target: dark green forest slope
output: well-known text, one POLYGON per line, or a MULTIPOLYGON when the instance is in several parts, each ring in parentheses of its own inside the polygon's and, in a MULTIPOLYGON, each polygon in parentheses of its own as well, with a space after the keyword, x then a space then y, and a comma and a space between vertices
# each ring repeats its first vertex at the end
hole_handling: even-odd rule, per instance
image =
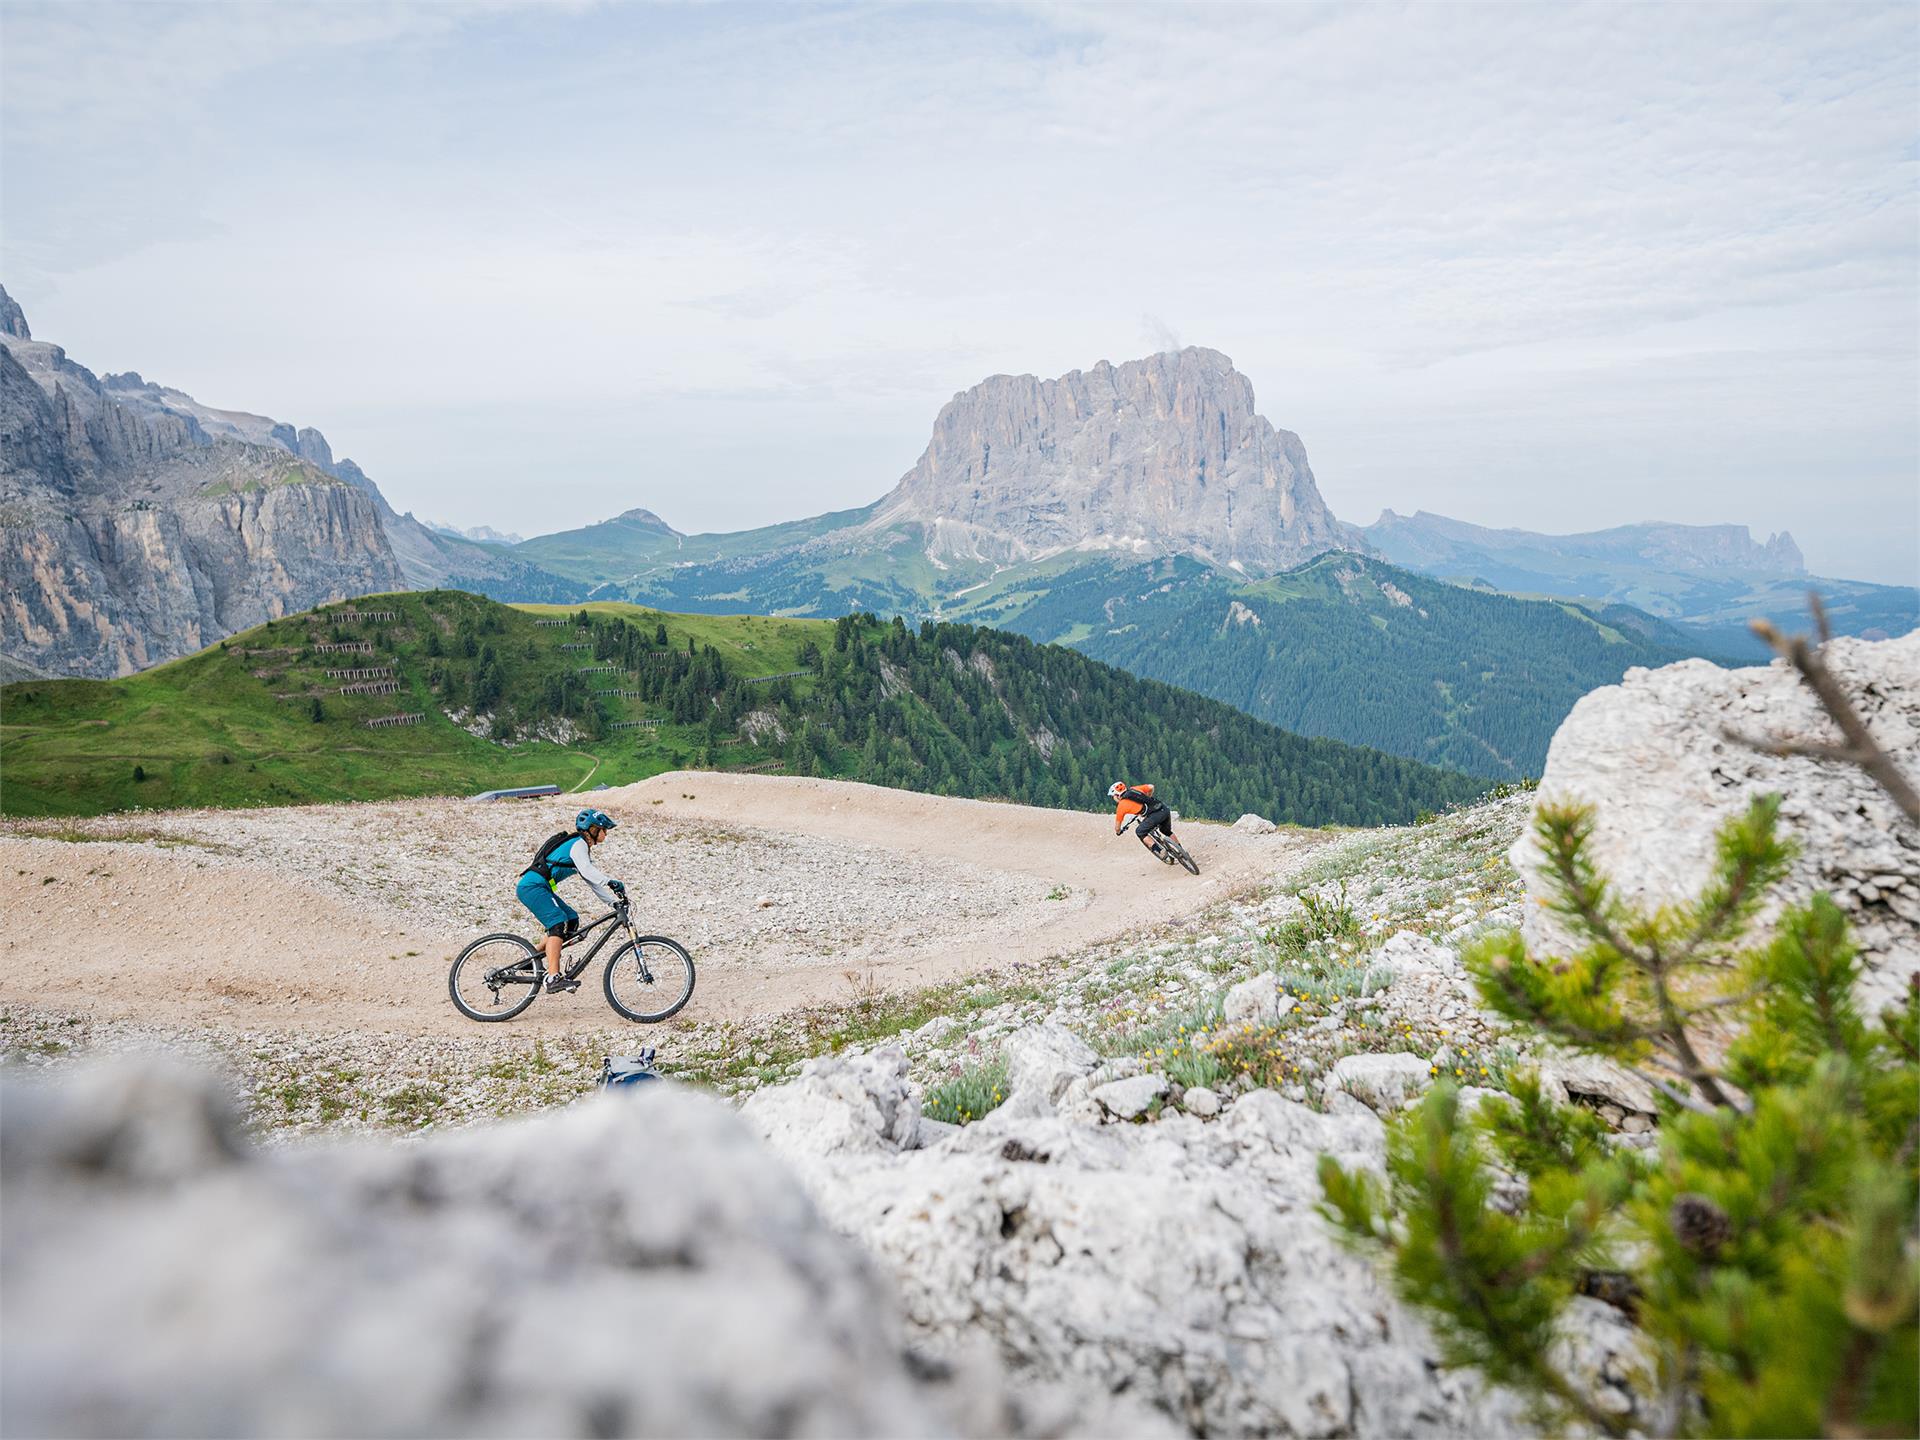
POLYGON ((887 623, 865 615, 836 622, 747 616, 672 615, 628 605, 511 608, 458 591, 371 596, 267 624, 185 659, 119 681, 33 680, 0 687, 0 808, 10 814, 90 814, 136 807, 264 804, 465 792, 512 784, 620 784, 680 766, 783 771, 860 779, 907 788, 1077 808, 1098 807, 1111 778, 1152 779, 1188 814, 1231 818, 1246 809, 1305 824, 1395 821, 1469 797, 1483 787, 1464 776, 1351 746, 1290 735, 1219 703, 1136 678, 1075 653, 973 626, 887 623))
POLYGON ((1630 666, 1660 666, 1699 652, 1689 636, 1624 605, 1596 612, 1568 603, 1527 600, 1457 587, 1358 556, 1335 552, 1258 583, 1239 582, 1184 560, 1140 566, 1121 589, 1112 576, 1068 580, 996 621, 1034 636, 1064 641, 1106 662, 1220 699, 1291 731, 1341 739, 1504 780, 1541 773, 1551 736, 1581 694, 1618 681, 1630 666))

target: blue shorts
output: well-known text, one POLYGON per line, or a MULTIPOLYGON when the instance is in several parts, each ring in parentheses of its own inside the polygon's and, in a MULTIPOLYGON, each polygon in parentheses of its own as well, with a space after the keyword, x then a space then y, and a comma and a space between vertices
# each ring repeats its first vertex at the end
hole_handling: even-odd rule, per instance
POLYGON ((532 913, 538 923, 551 935, 566 935, 577 926, 580 918, 577 912, 557 895, 544 880, 533 874, 522 875, 516 889, 516 895, 522 905, 532 913))

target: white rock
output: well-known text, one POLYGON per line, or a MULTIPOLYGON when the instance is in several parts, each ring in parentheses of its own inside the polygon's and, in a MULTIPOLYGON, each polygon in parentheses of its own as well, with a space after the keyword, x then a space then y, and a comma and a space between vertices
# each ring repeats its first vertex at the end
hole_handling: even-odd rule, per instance
POLYGON ((1185 1089, 1181 1102, 1182 1108, 1189 1113, 1202 1118, 1210 1118, 1218 1115, 1222 1108, 1221 1098, 1213 1089, 1203 1086, 1196 1086, 1185 1089))
MULTIPOLYGON (((665 1083, 530 1119, 401 1145, 386 1141, 254 1152, 240 1144, 220 1087, 146 1062, 119 1061, 69 1088, 5 1082, 0 1267, 9 1342, 0 1362, 8 1434, 949 1434, 958 1423, 908 1361, 898 1333, 897 1304, 857 1248, 826 1228, 796 1181, 722 1104, 665 1083), (648 1317, 645 1364, 635 1364, 635 1317, 648 1317)), ((957 1394, 991 1429, 1010 1413, 957 1394)), ((1006 1395, 991 1371, 953 1389, 1006 1395)))
MULTIPOLYGON (((1590 855, 1624 900, 1650 907, 1697 897, 1712 869, 1716 830, 1762 793, 1782 793, 1781 832, 1799 846, 1788 876, 1760 917, 1764 925, 1783 907, 1823 889, 1858 905, 1864 884, 1887 890, 1883 875, 1920 884, 1920 841, 1878 785, 1854 765, 1760 754, 1723 736, 1726 725, 1762 737, 1831 740, 1833 727, 1801 680, 1783 664, 1726 671, 1701 659, 1657 669, 1629 671, 1622 684, 1595 690, 1579 701, 1552 741, 1537 801, 1582 801, 1596 808, 1590 855)), ((1920 777, 1920 631, 1889 641, 1836 638, 1822 652, 1870 730, 1910 777, 1920 777)), ((1861 906, 1850 913, 1869 969, 1861 984, 1862 1001, 1878 1006, 1898 998, 1920 965, 1920 928, 1891 906, 1861 906)), ((1525 935, 1537 954, 1566 954, 1576 946, 1561 920, 1537 904, 1526 910, 1525 935)), ((1537 873, 1540 853, 1530 830, 1516 843, 1510 856, 1535 897, 1548 893, 1537 873)))
POLYGON ((1132 1120, 1144 1114, 1153 1102, 1167 1096, 1169 1083, 1163 1074, 1153 1072, 1109 1082, 1094 1089, 1091 1096, 1107 1113, 1121 1120, 1132 1120))
POLYGON ((1629 1111, 1652 1115, 1657 1113, 1658 1105, 1654 1090, 1646 1082, 1606 1058, 1589 1054, 1556 1052, 1541 1063, 1540 1070, 1543 1087, 1549 1096, 1564 1103, 1574 1096, 1596 1097, 1629 1111))
POLYGON ((1342 1093, 1349 1095, 1380 1115, 1399 1109, 1427 1088, 1432 1078, 1429 1060, 1410 1053, 1399 1052, 1387 1054, 1356 1054, 1343 1057, 1329 1070, 1322 1083, 1323 1094, 1329 1097, 1342 1093))
POLYGON ((1441 1368, 1432 1336, 1381 1284, 1371 1262, 1344 1249, 1317 1213, 1319 1156, 1377 1169, 1383 1129, 1369 1110, 1350 1118, 1319 1113, 1256 1090, 1211 1125, 1186 1116, 1149 1126, 1080 1126, 1054 1116, 971 1126, 936 1150, 893 1155, 841 1153, 818 1178, 815 1196, 834 1224, 865 1241, 900 1285, 915 1339, 935 1355, 983 1336, 1024 1375, 1067 1384, 1089 1399, 1119 1393, 1149 1401, 1190 1431, 1219 1437, 1389 1435, 1430 1439, 1527 1434, 1523 1409, 1462 1373, 1441 1368))
POLYGON ((1276 975, 1271 972, 1262 972, 1229 988, 1223 1002, 1223 1020, 1230 1026, 1270 1025, 1295 1008, 1297 1002, 1293 996, 1280 994, 1276 975))
POLYGON ((1275 833, 1278 827, 1272 822, 1256 814, 1246 813, 1234 822, 1233 828, 1239 831, 1256 835, 1266 835, 1275 833))
POLYGON ((1002 1052, 1008 1064, 1008 1096, 1027 1094, 1050 1106, 1060 1099, 1070 1082, 1091 1072, 1099 1059, 1085 1041, 1062 1025, 1048 1023, 1016 1031, 1003 1042, 1002 1052))

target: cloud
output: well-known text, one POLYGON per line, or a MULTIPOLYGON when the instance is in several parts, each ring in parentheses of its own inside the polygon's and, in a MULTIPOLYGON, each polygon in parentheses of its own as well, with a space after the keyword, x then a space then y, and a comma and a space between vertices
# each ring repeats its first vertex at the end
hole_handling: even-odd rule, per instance
POLYGON ((1141 332, 1154 353, 1176 352, 1182 348, 1179 334, 1157 315, 1143 314, 1141 318, 1141 332))
POLYGON ((741 6, 13 5, 0 54, 5 277, 42 331, 89 363, 157 374, 206 398, 322 425, 405 503, 472 521, 538 527, 509 477, 482 504, 446 439, 480 407, 497 413, 481 458, 503 477, 543 467, 557 431, 593 486, 556 525, 654 500, 630 447, 701 458, 704 483, 683 499, 752 522, 873 497, 913 459, 940 404, 990 372, 1054 374, 1187 341, 1222 348, 1250 375, 1270 419, 1303 435, 1334 507, 1363 517, 1381 504, 1589 526, 1646 495, 1745 517, 1886 574, 1912 566, 1914 533, 1897 522, 1858 541, 1768 455, 1817 456, 1825 486, 1907 506, 1920 455, 1914 424, 1919 48, 1907 6, 1559 7, 741 6), (772 455, 805 487, 766 479, 772 455), (645 438, 614 416, 645 413, 645 438))

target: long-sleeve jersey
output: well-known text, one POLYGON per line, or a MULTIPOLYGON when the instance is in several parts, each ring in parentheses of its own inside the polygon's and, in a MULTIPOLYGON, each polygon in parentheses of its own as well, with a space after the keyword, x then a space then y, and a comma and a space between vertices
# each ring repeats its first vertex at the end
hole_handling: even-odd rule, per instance
POLYGON ((550 855, 554 864, 570 866, 601 901, 611 906, 617 903, 617 897, 609 886, 609 877, 595 865, 591 858, 589 842, 583 837, 578 837, 567 844, 556 848, 550 855))
POLYGON ((1148 807, 1146 803, 1129 798, 1129 793, 1147 796, 1151 800, 1154 794, 1154 787, 1151 783, 1135 786, 1129 786, 1117 800, 1114 824, 1116 834, 1118 834, 1129 817, 1146 812, 1148 807))

